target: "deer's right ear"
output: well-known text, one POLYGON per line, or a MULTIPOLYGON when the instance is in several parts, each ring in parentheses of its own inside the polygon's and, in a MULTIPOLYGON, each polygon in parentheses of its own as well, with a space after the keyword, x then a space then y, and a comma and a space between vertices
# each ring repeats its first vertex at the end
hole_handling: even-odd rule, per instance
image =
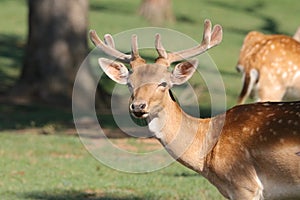
POLYGON ((108 76, 114 81, 120 84, 127 84, 127 82, 129 74, 127 67, 122 63, 108 59, 104 58, 100 58, 99 57, 98 62, 100 66, 103 70, 107 76, 108 76))

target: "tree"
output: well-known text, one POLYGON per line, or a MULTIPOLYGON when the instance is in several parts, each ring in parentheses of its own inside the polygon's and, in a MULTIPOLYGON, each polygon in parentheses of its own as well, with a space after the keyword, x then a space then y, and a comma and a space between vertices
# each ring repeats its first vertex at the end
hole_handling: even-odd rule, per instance
POLYGON ((173 17, 172 6, 172 1, 170 0, 143 0, 140 6, 139 10, 139 14, 146 18, 149 21, 154 25, 160 25, 166 22, 173 22, 175 19, 174 15, 173 17))
POLYGON ((77 70, 87 54, 87 36, 88 14, 88 0, 28 0, 29 12, 28 22, 29 28, 27 44, 21 75, 12 94, 32 99, 41 99, 48 102, 55 103, 69 102, 71 100, 73 84, 77 70))

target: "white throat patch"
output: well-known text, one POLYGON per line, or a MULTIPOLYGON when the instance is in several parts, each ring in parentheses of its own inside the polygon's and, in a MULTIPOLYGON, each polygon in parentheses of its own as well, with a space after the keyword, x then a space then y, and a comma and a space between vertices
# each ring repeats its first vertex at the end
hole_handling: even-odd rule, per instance
POLYGON ((155 118, 154 118, 149 122, 148 126, 150 131, 153 132, 158 139, 163 139, 163 136, 162 129, 164 125, 164 121, 163 123, 164 120, 162 120, 157 117, 155 118))

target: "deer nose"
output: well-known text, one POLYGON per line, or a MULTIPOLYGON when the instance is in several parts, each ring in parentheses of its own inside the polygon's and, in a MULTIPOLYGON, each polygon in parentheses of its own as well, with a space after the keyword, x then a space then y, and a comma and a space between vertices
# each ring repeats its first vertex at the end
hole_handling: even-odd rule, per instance
POLYGON ((130 108, 132 111, 137 112, 141 112, 145 110, 147 106, 147 103, 145 101, 139 100, 141 101, 136 101, 132 103, 131 102, 130 108))

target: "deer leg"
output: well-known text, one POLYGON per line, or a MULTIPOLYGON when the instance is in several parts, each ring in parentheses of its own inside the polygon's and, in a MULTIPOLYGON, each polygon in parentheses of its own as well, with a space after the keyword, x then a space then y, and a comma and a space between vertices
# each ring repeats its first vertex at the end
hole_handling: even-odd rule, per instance
POLYGON ((259 76, 258 71, 255 69, 251 69, 250 72, 244 72, 243 79, 243 85, 242 90, 239 96, 238 100, 238 104, 240 104, 244 103, 247 98, 254 88, 259 76))

